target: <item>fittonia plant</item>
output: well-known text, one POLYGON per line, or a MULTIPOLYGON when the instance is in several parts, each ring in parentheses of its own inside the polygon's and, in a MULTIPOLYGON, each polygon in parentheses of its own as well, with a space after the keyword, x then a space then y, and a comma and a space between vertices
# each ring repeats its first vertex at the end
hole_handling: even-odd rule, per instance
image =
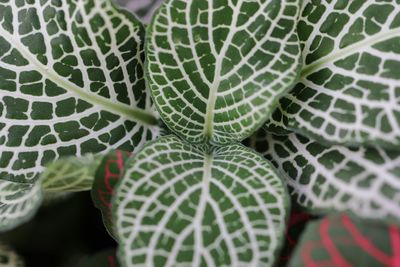
MULTIPOLYGON (((93 201, 103 211, 103 219, 108 231, 119 243, 118 253, 121 266, 274 266, 282 245, 290 209, 290 191, 293 203, 306 211, 321 215, 336 212, 350 212, 354 217, 380 220, 382 225, 391 222, 392 241, 384 239, 384 251, 392 251, 400 238, 396 225, 400 217, 400 2, 396 0, 319 1, 315 0, 166 0, 155 14, 147 28, 133 15, 107 0, 68 1, 64 0, 1 0, 0 8, 0 229, 9 230, 32 218, 46 192, 74 192, 92 188, 93 201), (248 142, 250 149, 239 143, 259 130, 248 142), (162 125, 161 120, 172 133, 166 136, 162 125)), ((291 266, 322 266, 316 261, 310 265, 296 253, 291 266)), ((326 244, 323 238, 316 246, 328 246, 327 253, 342 242, 326 244)), ((346 259, 347 266, 361 264, 357 258, 346 259)), ((311 234, 315 222, 304 235, 303 246, 311 234)), ((340 217, 329 217, 320 222, 322 226, 340 217)), ((376 224, 362 224, 362 229, 376 229, 376 224)), ((339 249, 329 257, 339 257, 345 250, 339 249)), ((351 223, 352 233, 358 228, 351 223)), ((371 237, 360 234, 364 241, 371 237)), ((154 1, 142 6, 159 4, 154 1)), ((351 242, 362 242, 355 237, 351 242)))

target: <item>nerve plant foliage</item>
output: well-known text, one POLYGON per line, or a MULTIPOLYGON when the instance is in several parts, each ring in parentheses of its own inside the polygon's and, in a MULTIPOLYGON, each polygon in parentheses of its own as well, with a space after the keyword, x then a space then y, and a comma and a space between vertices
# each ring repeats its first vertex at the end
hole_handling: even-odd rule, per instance
MULTIPOLYGON (((322 214, 345 210, 361 218, 389 220, 395 224, 400 220, 400 5, 397 0, 342 1, 290 0, 168 0, 163 3, 146 29, 129 11, 120 9, 108 0, 71 1, 63 0, 54 1, 2 0, 0 7, 0 228, 6 231, 29 219, 41 203, 43 192, 85 191, 93 185, 92 197, 102 211, 106 227, 119 243, 119 261, 124 266, 273 266, 283 242, 290 203, 287 185, 295 203, 310 212, 322 214), (159 137, 164 131, 159 129, 159 116, 173 134, 159 137), (261 130, 247 142, 251 149, 239 143, 257 131, 263 124, 266 131, 261 130), (263 153, 267 160, 251 148, 263 153)), ((391 225, 392 241, 383 240, 386 252, 400 242, 400 235, 396 227, 391 225)), ((344 266, 362 264, 351 257, 344 266)), ((304 258, 296 256, 292 264, 297 267, 304 258)), ((338 249, 331 256, 339 257, 344 250, 338 249)), ((324 253, 311 266, 318 266, 324 253)), ((306 251, 320 249, 317 243, 306 251)), ((328 247, 343 245, 339 241, 328 247)), ((353 238, 356 245, 362 239, 353 238)))

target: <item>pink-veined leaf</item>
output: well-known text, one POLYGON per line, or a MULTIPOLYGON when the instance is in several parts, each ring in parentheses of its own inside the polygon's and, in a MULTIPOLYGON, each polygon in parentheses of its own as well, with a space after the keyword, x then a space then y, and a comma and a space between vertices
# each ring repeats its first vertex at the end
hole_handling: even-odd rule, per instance
POLYGON ((394 224, 381 224, 377 222, 365 221, 354 219, 346 215, 335 215, 313 222, 309 223, 305 231, 290 263, 288 267, 362 267, 366 266, 371 267, 396 267, 400 266, 400 227, 394 224))
POLYGON ((114 193, 114 189, 122 174, 123 169, 125 161, 131 156, 131 153, 117 150, 108 154, 102 161, 96 173, 91 194, 94 205, 101 211, 104 225, 112 237, 113 236, 113 232, 111 210, 111 200, 114 193))

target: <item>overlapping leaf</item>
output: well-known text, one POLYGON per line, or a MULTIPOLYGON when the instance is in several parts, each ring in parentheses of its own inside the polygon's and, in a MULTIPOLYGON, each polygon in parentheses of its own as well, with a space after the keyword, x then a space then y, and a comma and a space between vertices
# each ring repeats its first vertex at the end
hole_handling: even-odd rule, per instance
POLYGON ((157 123, 149 110, 151 105, 149 96, 145 92, 145 84, 143 76, 143 41, 144 29, 138 21, 126 11, 117 10, 109 0, 69 1, 65 0, 55 1, 19 1, 5 0, 0 3, 0 178, 15 181, 33 180, 42 169, 45 164, 62 156, 74 155, 81 156, 87 153, 104 152, 113 148, 135 149, 154 136, 156 130, 148 125, 157 123))
POLYGON ((92 199, 96 207, 101 211, 102 215, 103 222, 106 228, 110 235, 114 237, 114 230, 111 211, 111 200, 114 194, 114 189, 117 183, 121 178, 125 163, 132 154, 127 152, 117 150, 109 153, 101 162, 99 167, 97 169, 91 193, 92 199))
POLYGON ((163 0, 116 0, 117 3, 125 7, 131 11, 139 18, 145 23, 149 23, 154 13, 161 4, 162 4, 163 0))
POLYGON ((282 99, 280 107, 273 115, 269 127, 288 128, 319 140, 330 143, 382 145, 390 149, 400 149, 400 6, 398 0, 369 0, 342 1, 338 0, 305 0, 301 13, 298 30, 303 50, 303 68, 300 82, 288 97, 282 99))
POLYGON ((236 1, 228 0, 168 0, 160 8, 149 27, 147 47, 147 72, 153 97, 163 119, 172 130, 183 138, 194 143, 209 142, 213 144, 223 144, 244 139, 249 135, 268 118, 280 96, 290 89, 295 81, 299 67, 300 50, 295 27, 299 10, 300 1, 296 0, 279 1, 275 0, 236 1))
POLYGON ((43 189, 47 192, 73 192, 89 190, 91 189, 93 184, 95 173, 100 164, 103 156, 99 155, 88 154, 83 157, 68 157, 60 159, 48 165, 45 171, 41 174, 40 178, 43 189))
POLYGON ((334 267, 338 266, 343 267, 357 267, 361 266, 376 267, 392 267, 399 266, 400 262, 400 228, 396 225, 383 225, 367 223, 352 219, 345 215, 327 217, 321 220, 313 222, 308 225, 294 256, 291 261, 289 267, 334 267))
POLYGON ((283 240, 285 223, 289 205, 286 190, 281 179, 277 177, 273 167, 258 154, 238 144, 206 150, 202 147, 192 146, 173 136, 166 136, 149 144, 127 163, 124 177, 118 187, 113 204, 113 210, 120 247, 119 252, 123 266, 272 266, 276 258, 276 253, 283 240))
POLYGON ((291 189, 296 201, 301 205, 312 211, 328 211, 332 210, 345 211, 350 211, 362 217, 381 219, 391 219, 400 220, 400 152, 361 147, 357 148, 349 148, 341 146, 324 146, 316 142, 295 134, 284 136, 276 136, 260 131, 258 135, 253 137, 251 146, 255 148, 274 163, 282 173, 286 174, 286 180, 291 189))

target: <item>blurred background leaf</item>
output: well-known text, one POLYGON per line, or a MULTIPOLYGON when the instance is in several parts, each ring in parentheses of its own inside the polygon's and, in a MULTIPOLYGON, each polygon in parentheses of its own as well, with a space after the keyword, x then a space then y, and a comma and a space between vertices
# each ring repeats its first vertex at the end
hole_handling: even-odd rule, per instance
POLYGON ((153 15, 155 11, 156 11, 163 1, 164 0, 115 0, 118 4, 128 9, 132 12, 146 24, 150 22, 153 15))

